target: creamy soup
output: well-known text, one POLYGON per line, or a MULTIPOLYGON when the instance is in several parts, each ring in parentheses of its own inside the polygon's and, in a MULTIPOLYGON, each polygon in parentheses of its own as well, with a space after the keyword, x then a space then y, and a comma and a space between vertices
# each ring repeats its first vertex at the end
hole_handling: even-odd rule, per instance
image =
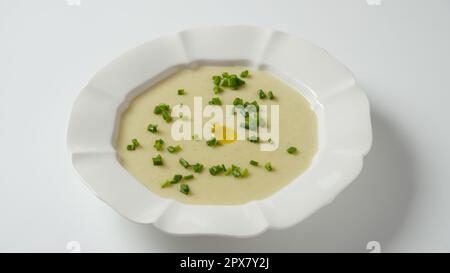
MULTIPOLYGON (((244 67, 204 67, 182 70, 154 85, 131 101, 121 118, 116 144, 116 149, 122 165, 127 170, 149 189, 158 195, 191 204, 214 204, 219 205, 242 204, 253 200, 264 199, 278 191, 302 173, 309 167, 318 148, 318 137, 317 118, 309 103, 299 92, 267 72, 249 70, 249 75, 241 74, 248 69, 244 67), (167 117, 173 107, 180 104, 194 112, 194 97, 202 97, 204 108, 214 98, 219 98, 221 105, 215 106, 225 109, 225 105, 232 105, 238 97, 244 102, 256 102, 260 105, 270 106, 279 104, 279 138, 274 151, 261 151, 261 143, 274 143, 272 139, 258 139, 236 140, 235 134, 237 128, 227 128, 224 123, 216 123, 211 130, 214 136, 214 126, 221 127, 227 134, 227 140, 212 142, 193 133, 193 138, 175 141, 170 131, 178 118, 189 120, 193 117, 167 117), (237 75, 237 81, 229 80, 230 76, 221 77, 224 72, 237 75), (162 102, 171 108, 158 107, 162 102), (214 82, 211 78, 215 75, 219 75, 214 82), (196 163, 203 164, 203 169, 199 171, 200 167, 196 163), (237 88, 230 88, 229 83, 237 88)), ((270 131, 271 124, 270 115, 266 122, 270 131)), ((204 117, 203 124, 211 119, 204 117)), ((236 115, 243 115, 237 111, 236 115)))

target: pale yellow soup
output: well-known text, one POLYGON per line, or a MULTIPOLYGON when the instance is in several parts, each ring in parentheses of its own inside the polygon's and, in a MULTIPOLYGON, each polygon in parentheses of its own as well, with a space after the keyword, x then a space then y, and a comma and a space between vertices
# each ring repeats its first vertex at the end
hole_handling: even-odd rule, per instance
MULTIPOLYGON (((160 196, 177 200, 184 203, 196 204, 233 205, 266 198, 277 192, 300 175, 310 166, 318 147, 318 134, 317 117, 308 101, 296 90, 267 72, 250 70, 251 77, 242 79, 247 82, 236 91, 225 87, 223 93, 216 95, 213 91, 212 76, 226 72, 239 75, 246 67, 227 67, 206 66, 198 68, 182 70, 154 85, 131 101, 128 108, 124 111, 121 117, 116 144, 116 149, 122 166, 150 190, 160 196), (166 123, 161 116, 153 113, 154 107, 163 102, 171 106, 182 104, 189 107, 193 114, 194 96, 203 98, 204 108, 213 97, 219 97, 225 110, 226 104, 231 105, 236 96, 250 102, 255 100, 261 105, 268 105, 270 113, 270 105, 279 105, 279 139, 278 148, 273 151, 261 151, 260 145, 244 140, 238 140, 215 147, 209 147, 206 143, 206 139, 198 140, 186 140, 174 141, 171 135, 171 126, 175 123, 176 117, 171 123, 166 123), (234 164, 243 169, 247 168, 249 173, 248 177, 238 178, 221 174, 214 176, 209 173, 209 168, 223 163, 227 168, 234 164), (171 178, 176 174, 187 175, 193 174, 194 178, 164 188, 160 185, 171 178), (202 173, 196 173, 190 168, 186 169, 178 162, 181 157, 191 164, 200 163, 204 165, 202 173), (256 93, 260 88, 266 92, 272 90, 275 100, 260 99, 256 93), (160 153, 163 159, 163 166, 154 166, 151 159, 160 153), (132 151, 127 150, 127 146, 135 137, 141 145, 132 151), (157 151, 153 146, 156 139, 164 139, 163 151, 157 151), (189 186, 190 192, 187 196, 180 192, 180 186, 183 182, 189 186), (177 153, 169 153, 166 148, 178 145, 183 149, 177 153), (157 124, 158 132, 154 134, 146 130, 149 124, 157 124), (286 151, 291 145, 298 149, 297 154, 290 154, 286 151), (269 161, 274 169, 269 172, 263 167, 269 161), (250 160, 259 161, 258 168, 249 164, 250 160), (177 95, 177 89, 185 89, 185 95, 177 95)), ((211 118, 203 118, 204 123, 211 118)))

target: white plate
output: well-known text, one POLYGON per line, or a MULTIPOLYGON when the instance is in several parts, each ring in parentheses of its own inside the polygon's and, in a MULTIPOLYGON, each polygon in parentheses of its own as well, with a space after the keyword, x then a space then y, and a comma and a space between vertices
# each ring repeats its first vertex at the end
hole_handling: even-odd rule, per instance
POLYGON ((97 196, 126 218, 139 223, 152 224, 167 232, 177 234, 210 234, 234 236, 250 236, 259 234, 270 228, 285 228, 298 223, 334 199, 361 171, 364 155, 370 150, 372 139, 370 115, 367 97, 357 85, 350 72, 326 52, 304 40, 285 33, 257 27, 243 26, 229 26, 188 30, 148 42, 120 56, 98 72, 81 92, 73 105, 67 137, 68 147, 74 168, 83 180, 97 196), (219 206, 215 205, 189 205, 161 197, 150 191, 125 170, 118 161, 114 147, 116 125, 121 114, 133 97, 161 79, 181 69, 205 64, 212 65, 244 65, 254 69, 265 69, 277 75, 299 90, 312 104, 319 118, 319 150, 310 168, 290 184, 267 199, 252 202, 242 205, 219 206))

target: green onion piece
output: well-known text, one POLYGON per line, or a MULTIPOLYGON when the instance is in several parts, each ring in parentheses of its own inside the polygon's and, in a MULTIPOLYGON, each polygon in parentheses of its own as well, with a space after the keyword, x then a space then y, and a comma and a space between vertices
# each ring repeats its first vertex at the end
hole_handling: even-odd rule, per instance
POLYGON ((287 151, 289 154, 296 154, 297 152, 297 148, 292 146, 288 148, 287 151))
POLYGON ((184 95, 185 94, 185 90, 183 89, 178 89, 177 93, 179 94, 177 95, 184 95))
POLYGON ((157 131, 157 129, 158 125, 153 124, 149 124, 147 128, 148 131, 154 133, 158 132, 157 131))
POLYGON ((213 147, 213 146, 217 146, 218 142, 217 142, 216 138, 212 137, 214 138, 212 138, 206 142, 208 146, 213 147))
POLYGON ((175 174, 177 175, 174 175, 173 180, 172 178, 171 184, 175 184, 182 180, 183 176, 179 174, 175 174))
POLYGON ((231 168, 228 168, 224 173, 225 176, 229 176, 231 174, 232 170, 231 168))
POLYGON ((248 78, 249 76, 250 75, 248 70, 244 70, 246 71, 242 71, 240 74, 240 77, 244 78, 248 78))
POLYGON ((272 91, 268 91, 268 98, 271 100, 275 99, 274 98, 273 92, 272 91))
POLYGON ((259 165, 259 162, 252 160, 250 160, 250 165, 257 166, 259 165))
POLYGON ((225 72, 223 72, 222 75, 223 78, 229 78, 230 77, 229 73, 225 72))
POLYGON ((158 154, 156 157, 152 158, 153 164, 153 165, 158 166, 164 165, 163 164, 163 163, 161 155, 158 154))
POLYGON ((166 180, 165 182, 161 184, 161 188, 165 188, 171 185, 171 183, 172 185, 171 180, 166 180))
POLYGON ((190 192, 189 186, 186 184, 181 184, 180 187, 180 192, 186 195, 188 195, 190 192))
POLYGON ((265 99, 266 97, 266 95, 262 89, 258 90, 258 95, 260 99, 265 99))
POLYGON ((215 86, 216 86, 220 85, 222 78, 221 76, 216 75, 212 77, 213 82, 215 86))
POLYGON ((227 78, 223 78, 222 83, 221 81, 221 86, 224 87, 228 87, 229 85, 229 79, 227 78))
POLYGON ((218 94, 223 92, 225 90, 219 86, 216 86, 213 88, 214 94, 218 94))
POLYGON ((234 177, 241 177, 242 173, 241 175, 241 171, 240 168, 234 165, 232 165, 231 170, 232 170, 231 173, 234 177))
POLYGON ((181 158, 180 157, 179 162, 184 168, 188 168, 190 165, 185 159, 181 158))
POLYGON ((265 164, 265 169, 268 171, 272 171, 273 169, 273 168, 270 162, 269 162, 265 164))
POLYGON ((132 139, 132 143, 135 147, 139 147, 140 145, 140 144, 137 139, 132 139))
POLYGON ((202 172, 203 168, 203 165, 199 163, 194 164, 196 165, 192 165, 194 172, 198 173, 202 172))
POLYGON ((160 115, 158 114, 162 114, 164 111, 169 112, 170 112, 170 106, 168 104, 162 103, 158 105, 154 108, 154 113, 160 115))
POLYGON ((191 174, 191 175, 184 176, 183 179, 186 180, 190 180, 194 178, 194 175, 191 174))
POLYGON ((210 174, 214 176, 224 171, 225 170, 221 167, 223 166, 217 165, 215 166, 213 166, 210 168, 209 169, 210 174))
POLYGON ((212 100, 207 103, 210 105, 220 105, 222 104, 221 100, 217 97, 215 97, 211 99, 212 100))
POLYGON ((176 146, 168 146, 167 149, 170 153, 176 153, 180 151, 181 149, 182 148, 178 145, 176 146))
POLYGON ((244 103, 242 98, 238 98, 238 97, 233 100, 233 105, 235 106, 239 105, 243 105, 244 103))
POLYGON ((210 167, 209 170, 210 174, 213 175, 217 175, 219 172, 217 168, 215 167, 217 166, 212 166, 214 167, 210 167))
POLYGON ((157 139, 159 140, 156 140, 154 145, 153 146, 156 150, 161 151, 163 148, 164 141, 161 139, 157 139))
POLYGON ((273 142, 273 141, 270 137, 268 140, 268 143, 272 144, 273 142))
POLYGON ((259 143, 260 139, 258 136, 251 136, 247 138, 248 140, 249 141, 253 143, 259 143))
POLYGON ((136 149, 136 148, 133 144, 129 144, 128 146, 127 144, 127 150, 132 151, 136 149))
POLYGON ((247 177, 249 174, 248 168, 247 170, 246 168, 242 170, 241 176, 243 177, 247 177))
POLYGON ((171 115, 169 111, 163 111, 162 114, 163 119, 168 123, 169 123, 173 120, 172 119, 171 115))

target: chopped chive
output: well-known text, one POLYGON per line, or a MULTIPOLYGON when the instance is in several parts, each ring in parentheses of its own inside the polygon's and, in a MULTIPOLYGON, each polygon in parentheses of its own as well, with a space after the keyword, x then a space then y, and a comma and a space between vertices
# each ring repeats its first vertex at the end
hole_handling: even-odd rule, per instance
POLYGON ((186 184, 181 184, 180 187, 180 192, 186 195, 188 195, 190 192, 189 186, 186 184))
POLYGON ((248 70, 244 70, 246 71, 242 71, 240 74, 240 77, 244 78, 248 78, 249 76, 250 75, 248 70))
POLYGON ((249 163, 251 164, 249 165, 258 166, 259 164, 259 162, 252 160, 251 159, 249 163))
POLYGON ((132 143, 127 145, 127 150, 132 151, 136 149, 136 148, 140 146, 140 144, 137 139, 132 139, 131 143, 132 141, 132 143))
POLYGON ((244 81, 236 76, 237 75, 230 75, 229 79, 228 77, 228 82, 229 86, 231 89, 236 90, 241 86, 245 84, 245 81, 244 81))
POLYGON ((149 124, 147 128, 148 131, 154 133, 158 132, 157 131, 157 129, 158 125, 153 124, 149 124))
POLYGON ((152 158, 153 164, 153 165, 158 166, 164 165, 163 164, 163 163, 161 155, 158 154, 156 157, 152 158))
POLYGON ((271 100, 275 99, 274 98, 273 92, 272 91, 268 91, 268 98, 271 100))
POLYGON ((220 83, 222 79, 222 77, 217 75, 216 75, 212 77, 213 82, 215 86, 221 85, 220 84, 220 83))
POLYGON ((165 188, 171 185, 171 183, 172 185, 171 180, 166 180, 165 182, 161 184, 161 188, 165 188))
POLYGON ((253 143, 259 143, 260 139, 258 136, 251 136, 247 138, 248 140, 249 141, 253 143))
POLYGON ((185 159, 181 158, 180 157, 179 162, 184 168, 188 168, 190 165, 185 159))
POLYGON ((268 171, 272 171, 273 169, 273 168, 270 162, 269 162, 265 164, 265 169, 268 171))
POLYGON ((175 174, 177 175, 174 175, 173 179, 171 180, 171 184, 176 184, 183 179, 183 176, 179 174, 175 174))
POLYGON ((194 175, 191 174, 191 175, 184 176, 183 179, 186 180, 190 180, 194 178, 194 175))
POLYGON ((231 174, 235 177, 241 177, 242 174, 240 168, 234 165, 232 165, 231 171, 232 169, 231 174))
POLYGON ((231 168, 228 168, 224 173, 225 176, 229 176, 231 174, 232 170, 231 168))
POLYGON ((172 120, 172 118, 169 111, 163 111, 162 114, 163 119, 168 123, 170 123, 172 120))
POLYGON ((158 115, 162 113, 163 110, 162 109, 159 105, 155 107, 153 112, 155 113, 153 114, 158 114, 158 115))
POLYGON ((212 137, 214 138, 209 139, 211 140, 206 141, 207 145, 211 147, 219 145, 218 144, 218 143, 216 139, 217 138, 212 137))
POLYGON ((229 85, 229 79, 227 78, 223 78, 222 83, 221 81, 221 86, 224 87, 228 87, 229 85))
POLYGON ((198 173, 202 172, 203 168, 203 165, 199 163, 195 163, 197 164, 192 165, 194 172, 198 173))
POLYGON ((157 139, 159 140, 156 140, 153 146, 156 150, 161 151, 163 148, 164 141, 161 139, 157 139))
POLYGON ((217 165, 215 166, 213 166, 209 168, 209 170, 210 174, 214 176, 224 171, 225 170, 221 167, 223 166, 217 165))
POLYGON ((240 98, 236 97, 233 101, 233 105, 235 106, 239 105, 243 105, 244 103, 242 98, 240 98))
POLYGON ((242 170, 241 176, 243 177, 247 177, 249 174, 249 172, 247 168, 246 168, 242 170))
POLYGON ((211 175, 216 175, 220 172, 219 171, 214 165, 213 167, 209 168, 209 171, 211 175))
POLYGON ((184 95, 185 94, 185 90, 183 89, 178 89, 177 94, 180 95, 184 95))
POLYGON ((218 94, 223 92, 225 90, 219 86, 216 86, 213 88, 214 94, 218 94))
POLYGON ((170 153, 176 153, 180 151, 181 149, 182 148, 178 145, 176 146, 168 146, 167 149, 170 153))
POLYGON ((154 108, 154 113, 160 115, 158 114, 162 114, 164 112, 169 112, 170 110, 170 106, 168 104, 162 103, 158 105, 154 108))
POLYGON ((215 97, 211 99, 212 100, 207 103, 210 105, 220 105, 222 104, 221 100, 217 97, 215 97))
POLYGON ((259 90, 258 91, 258 95, 260 99, 265 99, 266 97, 266 96, 265 92, 261 89, 259 90))
POLYGON ((222 75, 223 78, 229 78, 230 76, 228 72, 223 72, 222 75))
POLYGON ((139 147, 140 145, 140 144, 137 139, 132 139, 132 143, 135 147, 139 147))
POLYGON ((297 152, 297 148, 292 146, 288 148, 287 151, 289 154, 296 154, 297 152))

